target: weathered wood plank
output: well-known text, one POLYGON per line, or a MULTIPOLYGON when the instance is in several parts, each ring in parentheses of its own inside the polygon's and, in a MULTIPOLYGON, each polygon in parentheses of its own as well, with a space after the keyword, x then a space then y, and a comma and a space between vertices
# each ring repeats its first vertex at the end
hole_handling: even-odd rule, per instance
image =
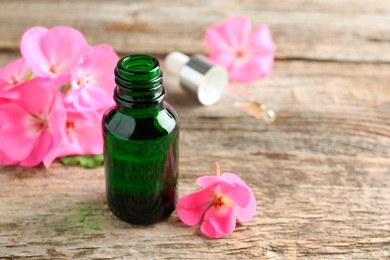
POLYGON ((180 194, 194 191, 194 178, 211 171, 213 161, 220 160, 223 169, 239 173, 253 189, 258 202, 258 211, 253 221, 239 226, 234 234, 224 239, 211 241, 202 237, 196 228, 185 228, 174 214, 165 222, 144 228, 131 226, 116 220, 110 214, 105 203, 103 169, 87 170, 55 164, 49 170, 39 169, 26 170, 18 167, 1 168, 0 181, 3 185, 0 195, 0 255, 34 258, 110 258, 114 257, 131 258, 200 258, 212 255, 217 258, 273 258, 318 257, 324 259, 335 259, 349 257, 357 259, 390 257, 390 207, 389 112, 389 96, 386 79, 387 65, 367 65, 295 62, 278 62, 271 77, 246 90, 259 98, 270 101, 281 113, 279 120, 271 125, 265 125, 245 115, 231 105, 233 98, 227 97, 219 104, 211 107, 189 106, 188 97, 178 89, 170 88, 171 100, 181 117, 182 128, 180 194), (365 73, 378 72, 372 77, 363 74, 356 78, 352 72, 357 68, 364 68, 365 73))
POLYGON ((320 60, 342 60, 356 62, 390 62, 390 27, 389 5, 387 1, 370 1, 370 5, 363 1, 306 1, 298 0, 285 2, 273 1, 226 1, 220 0, 211 2, 205 0, 196 2, 188 1, 109 1, 51 1, 47 0, 29 1, 14 0, 0 2, 0 49, 13 49, 17 46, 24 31, 34 25, 52 26, 61 25, 72 26, 81 30, 92 44, 106 42, 112 45, 117 51, 125 53, 147 52, 157 54, 164 54, 170 51, 179 50, 190 53, 202 53, 206 51, 203 44, 203 36, 207 26, 233 15, 247 15, 252 18, 254 24, 266 23, 270 26, 278 47, 277 58, 320 60))

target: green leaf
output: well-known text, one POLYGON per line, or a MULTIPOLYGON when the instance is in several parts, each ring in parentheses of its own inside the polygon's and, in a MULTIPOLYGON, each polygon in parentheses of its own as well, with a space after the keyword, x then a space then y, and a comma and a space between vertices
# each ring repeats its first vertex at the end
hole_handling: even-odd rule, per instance
POLYGON ((72 83, 68 82, 66 83, 63 85, 62 85, 58 88, 60 92, 65 93, 63 94, 67 94, 71 89, 71 84, 72 83))
POLYGON ((78 165, 82 166, 86 168, 95 168, 103 165, 104 161, 103 153, 98 155, 93 155, 73 156, 69 156, 60 158, 60 161, 65 165, 78 165))
POLYGON ((31 71, 25 76, 24 81, 27 81, 31 79, 33 75, 33 72, 31 71))

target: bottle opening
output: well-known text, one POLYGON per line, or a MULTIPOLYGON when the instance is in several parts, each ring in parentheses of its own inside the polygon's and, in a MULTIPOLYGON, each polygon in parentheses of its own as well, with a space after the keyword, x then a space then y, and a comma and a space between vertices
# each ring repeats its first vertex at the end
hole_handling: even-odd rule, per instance
POLYGON ((160 69, 159 63, 157 59, 151 56, 144 54, 137 54, 135 55, 127 56, 122 58, 118 63, 118 67, 120 75, 123 79, 134 81, 149 81, 155 79, 158 75, 159 77, 160 69))
POLYGON ((127 107, 143 106, 160 103, 164 100, 165 95, 162 83, 162 72, 158 61, 155 57, 145 54, 136 54, 123 57, 119 60, 115 69, 115 78, 116 86, 114 94, 114 98, 117 103, 127 107))

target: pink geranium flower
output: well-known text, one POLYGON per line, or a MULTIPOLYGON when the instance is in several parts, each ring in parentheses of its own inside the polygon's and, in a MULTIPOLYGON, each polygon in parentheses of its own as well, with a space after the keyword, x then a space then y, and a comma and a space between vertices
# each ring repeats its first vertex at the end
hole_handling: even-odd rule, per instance
POLYGON ((60 26, 49 29, 37 26, 39 27, 33 27, 26 31, 23 35, 20 46, 21 52, 27 63, 35 74, 41 77, 49 77, 54 78, 63 75, 68 74, 70 75, 77 64, 87 45, 85 38, 79 31, 69 27, 60 26))
POLYGON ((62 141, 57 153, 54 157, 60 157, 72 155, 95 154, 99 154, 103 153, 103 140, 102 133, 100 127, 96 127, 101 124, 101 115, 93 110, 85 111, 79 111, 72 109, 68 108, 67 115, 67 119, 65 129, 65 135, 62 141))
POLYGON ((10 158, 6 157, 4 153, 0 150, 0 165, 4 165, 5 166, 10 165, 14 165, 18 163, 17 161, 9 159, 10 158))
POLYGON ((205 37, 205 43, 210 53, 209 59, 216 64, 223 66, 227 69, 231 80, 236 82, 247 83, 265 76, 270 73, 274 60, 274 52, 275 48, 269 28, 264 24, 257 27, 251 32, 251 20, 247 17, 237 16, 239 17, 232 17, 221 23, 215 24, 208 28, 205 37))
POLYGON ((31 71, 23 58, 20 58, 6 65, 0 69, 0 98, 6 98, 15 99, 19 98, 20 94, 18 90, 18 86, 22 83, 26 81, 31 71))
POLYGON ((70 27, 59 26, 51 29, 40 27, 34 27, 27 30, 22 37, 20 48, 23 57, 7 65, 0 69, 0 165, 8 165, 19 164, 26 167, 36 166, 42 162, 47 168, 55 158, 69 155, 102 154, 103 140, 99 125, 104 111, 114 104, 112 93, 115 86, 113 70, 119 57, 109 45, 89 46, 86 42, 84 36, 77 30, 70 27))
POLYGON ((241 178, 232 173, 225 173, 219 176, 219 167, 217 163, 217 176, 204 176, 197 179, 197 183, 203 188, 191 194, 182 196, 177 203, 176 209, 179 217, 186 225, 193 226, 199 223, 203 219, 201 226, 201 231, 207 236, 211 238, 219 238, 232 233, 236 226, 236 217, 243 222, 249 221, 254 215, 256 208, 256 204, 254 194, 241 178))
POLYGON ((86 52, 81 58, 72 75, 71 82, 71 92, 65 97, 65 101, 73 105, 77 109, 106 109, 114 104, 113 98, 112 97, 115 84, 114 79, 114 70, 118 57, 114 50, 108 44, 102 44, 97 46, 90 46, 86 52))
POLYGON ((1 160, 7 164, 14 162, 26 167, 30 167, 35 166, 43 162, 47 168, 54 159, 54 157, 50 156, 49 152, 58 148, 63 135, 63 130, 65 127, 66 114, 61 95, 53 86, 57 86, 59 80, 54 80, 39 78, 34 78, 20 86, 20 99, 14 101, 0 106, 0 155, 4 158, 1 160))

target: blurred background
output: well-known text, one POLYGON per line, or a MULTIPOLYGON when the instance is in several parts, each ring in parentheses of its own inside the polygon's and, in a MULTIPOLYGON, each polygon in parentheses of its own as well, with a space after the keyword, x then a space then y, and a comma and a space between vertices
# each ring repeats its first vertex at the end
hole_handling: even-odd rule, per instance
POLYGON ((113 46, 115 50, 121 54, 145 52, 157 55, 164 55, 168 52, 178 50, 187 53, 204 53, 203 35, 207 27, 216 22, 220 22, 233 15, 245 15, 250 17, 254 25, 265 23, 271 28, 277 47, 277 59, 285 59, 332 60, 354 62, 389 62, 389 36, 389 18, 388 14, 390 7, 388 1, 370 1, 358 0, 354 1, 320 0, 307 1, 303 0, 281 1, 236 0, 196 1, 111 1, 89 0, 45 1, 1 0, 0 18, 1 48, 2 52, 16 52, 22 33, 31 26, 40 25, 48 27, 59 25, 71 26, 80 30, 91 44, 107 43, 113 46))

